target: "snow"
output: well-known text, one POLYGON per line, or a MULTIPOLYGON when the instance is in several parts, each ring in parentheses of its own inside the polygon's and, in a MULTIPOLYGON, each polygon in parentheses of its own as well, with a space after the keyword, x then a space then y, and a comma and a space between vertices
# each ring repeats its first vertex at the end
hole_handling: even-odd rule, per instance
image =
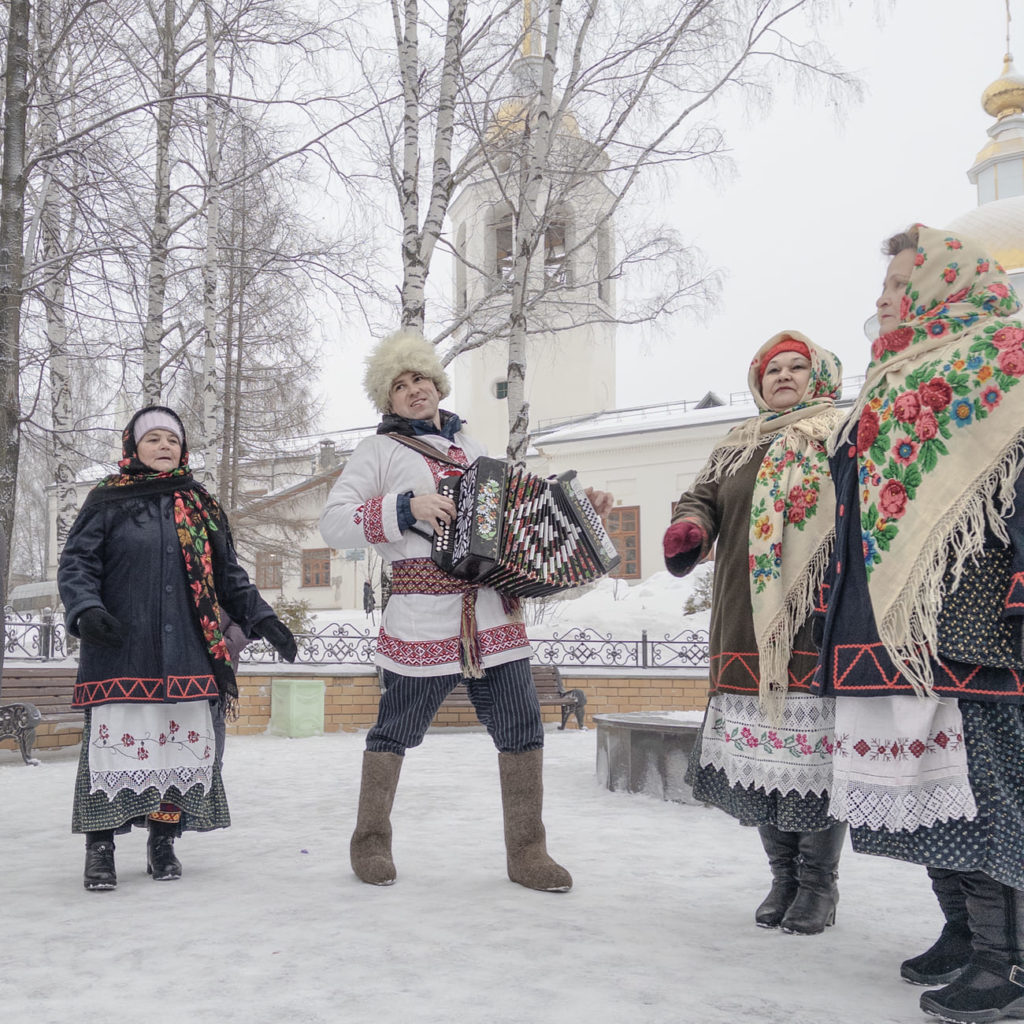
POLYGON ((7 885, 0 903, 5 936, 0 969, 0 1010, 7 1021, 50 1024, 126 1018, 154 1024, 281 1024, 528 1024, 852 1024, 920 1021, 919 990, 898 979, 899 962, 931 944, 942 922, 922 867, 844 852, 837 925, 818 937, 793 936, 754 927, 752 912, 767 890, 768 869, 757 836, 715 809, 608 791, 595 781, 595 730, 547 734, 545 816, 551 850, 575 875, 575 888, 568 894, 534 893, 509 882, 505 875, 496 757, 485 732, 435 731, 407 757, 393 813, 398 884, 385 889, 363 885, 350 873, 347 846, 354 820, 364 735, 338 734, 299 740, 267 736, 229 738, 224 776, 234 823, 228 831, 185 835, 177 844, 185 875, 176 883, 153 883, 146 874, 143 832, 117 840, 118 890, 89 894, 82 888, 83 840, 68 831, 75 755, 44 752, 39 767, 24 767, 14 750, 0 748, 0 857, 7 885))
MULTIPOLYGON (((524 610, 529 634, 532 639, 547 638, 574 628, 585 628, 595 633, 621 640, 638 640, 645 628, 651 640, 674 637, 683 632, 709 629, 710 610, 685 615, 686 602, 701 579, 713 571, 709 562, 686 577, 678 578, 663 570, 635 583, 605 577, 560 599, 551 598, 543 602, 524 601, 524 610)), ((361 609, 319 611, 310 615, 316 630, 322 630, 335 623, 344 623, 375 635, 380 618, 379 611, 374 614, 373 623, 361 609)))

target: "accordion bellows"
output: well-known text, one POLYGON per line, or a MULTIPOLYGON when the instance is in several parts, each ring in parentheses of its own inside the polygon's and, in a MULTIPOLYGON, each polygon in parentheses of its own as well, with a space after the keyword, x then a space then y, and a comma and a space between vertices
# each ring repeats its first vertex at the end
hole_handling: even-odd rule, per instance
POLYGON ((434 535, 432 561, 452 576, 488 586, 510 596, 540 596, 578 587, 600 578, 620 563, 620 557, 573 470, 547 480, 496 458, 480 457, 459 475, 442 477, 438 492, 451 494, 456 505, 455 519, 443 533, 434 535))

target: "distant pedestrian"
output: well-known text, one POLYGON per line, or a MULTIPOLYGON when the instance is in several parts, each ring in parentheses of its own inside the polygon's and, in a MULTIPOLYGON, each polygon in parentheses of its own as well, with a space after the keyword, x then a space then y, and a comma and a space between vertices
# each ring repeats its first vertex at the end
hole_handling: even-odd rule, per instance
POLYGON ((374 592, 372 584, 369 580, 365 580, 363 586, 363 605, 365 616, 372 618, 376 604, 374 592))

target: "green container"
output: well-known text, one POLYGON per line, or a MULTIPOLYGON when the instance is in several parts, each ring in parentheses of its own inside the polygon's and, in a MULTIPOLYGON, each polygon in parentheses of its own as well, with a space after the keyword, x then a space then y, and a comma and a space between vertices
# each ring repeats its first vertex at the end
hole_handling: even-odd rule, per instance
POLYGON ((325 697, 325 684, 324 680, 283 677, 271 679, 271 714, 269 728, 270 734, 299 738, 320 735, 324 732, 325 697))

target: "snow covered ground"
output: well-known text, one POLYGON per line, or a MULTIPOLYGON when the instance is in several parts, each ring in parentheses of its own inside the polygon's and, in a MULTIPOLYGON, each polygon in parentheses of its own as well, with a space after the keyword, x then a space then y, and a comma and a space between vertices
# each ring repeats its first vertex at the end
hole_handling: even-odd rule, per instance
POLYGON ((594 731, 548 734, 545 810, 551 851, 575 874, 575 889, 569 894, 540 894, 512 885, 505 876, 496 756, 483 732, 439 732, 408 755, 393 814, 398 884, 387 889, 364 886, 351 875, 346 852, 357 796, 363 735, 337 734, 302 740, 262 736, 229 738, 225 778, 234 824, 231 829, 178 841, 185 876, 177 883, 153 883, 146 874, 142 831, 117 841, 118 890, 89 894, 82 889, 83 840, 68 833, 74 756, 51 753, 38 767, 25 767, 12 749, 0 748, 0 854, 4 883, 0 904, 0 1013, 5 1021, 68 1024, 102 1019, 174 1024, 281 1024, 749 1024, 850 1024, 924 1021, 917 989, 898 979, 898 962, 930 945, 942 923, 922 867, 844 853, 837 926, 814 938, 756 929, 752 912, 767 890, 767 867, 757 837, 717 810, 606 791, 596 782, 594 731))

